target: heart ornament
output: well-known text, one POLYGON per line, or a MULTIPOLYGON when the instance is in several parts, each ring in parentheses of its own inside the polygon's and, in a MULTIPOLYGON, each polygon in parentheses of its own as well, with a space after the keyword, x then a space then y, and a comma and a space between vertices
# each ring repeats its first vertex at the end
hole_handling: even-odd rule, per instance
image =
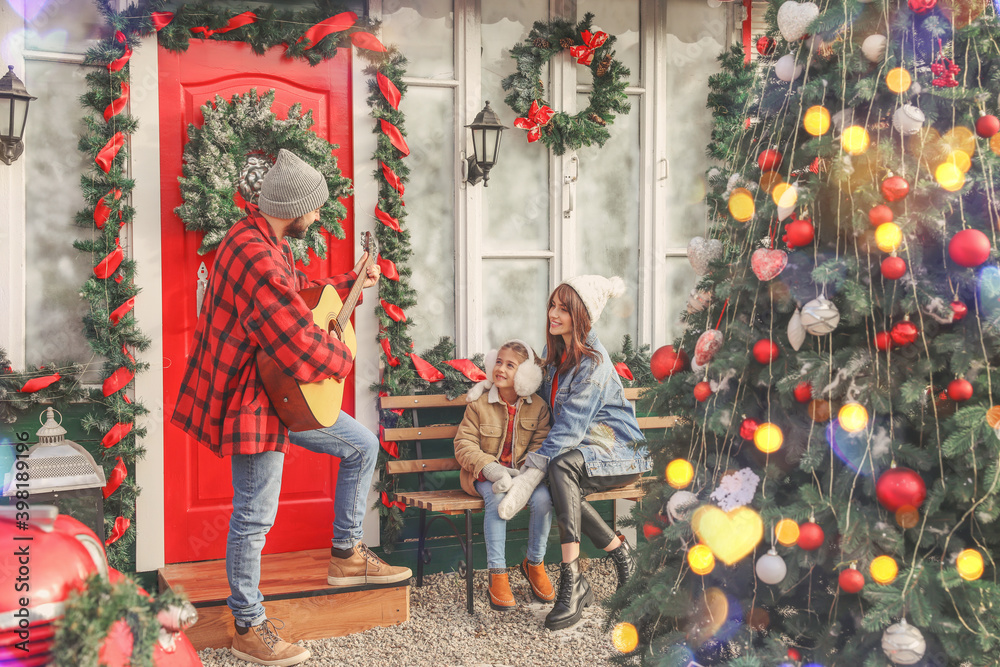
POLYGON ((778 276, 784 269, 787 265, 788 261, 787 253, 784 250, 760 248, 753 252, 751 259, 751 267, 758 279, 764 282, 768 281, 778 276))
POLYGON ((777 23, 782 36, 789 42, 797 41, 807 34, 807 28, 819 15, 820 11, 818 6, 813 2, 805 2, 801 3, 791 0, 781 5, 777 14, 777 23))
POLYGON ((698 275, 706 275, 709 270, 709 264, 722 256, 723 247, 721 241, 717 239, 711 239, 707 240, 699 236, 691 239, 688 245, 687 254, 690 263, 698 275))
POLYGON ((704 332, 699 338, 696 344, 694 352, 694 363, 699 367, 708 364, 721 347, 723 343, 723 336, 721 330, 713 329, 704 332))
POLYGON ((758 513, 748 506, 743 506, 726 512, 713 505, 703 505, 694 512, 691 519, 691 526, 698 538, 710 548, 715 557, 727 565, 731 565, 739 561, 751 553, 763 538, 763 522, 758 513))

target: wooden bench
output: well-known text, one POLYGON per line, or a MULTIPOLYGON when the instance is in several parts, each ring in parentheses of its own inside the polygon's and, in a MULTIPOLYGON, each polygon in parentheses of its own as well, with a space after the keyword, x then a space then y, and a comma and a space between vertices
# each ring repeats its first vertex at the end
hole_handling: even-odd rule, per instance
MULTIPOLYGON (((467 608, 469 613, 473 613, 472 514, 484 511, 483 498, 469 496, 462 488, 452 489, 426 490, 424 474, 428 473, 461 470, 456 458, 422 458, 422 445, 430 441, 454 440, 459 424, 420 425, 420 409, 451 408, 464 410, 466 403, 463 395, 450 400, 443 394, 435 395, 387 396, 381 397, 381 408, 389 410, 412 409, 413 427, 384 429, 383 440, 389 442, 415 442, 417 458, 408 460, 393 460, 386 463, 386 471, 388 475, 418 474, 419 490, 396 492, 396 499, 420 511, 417 558, 417 586, 422 586, 423 568, 428 554, 425 548, 428 527, 434 520, 443 518, 450 523, 462 549, 465 560, 459 571, 466 577, 467 608), (456 525, 449 518, 453 515, 465 515, 465 536, 461 535, 456 525), (427 511, 438 513, 427 521, 427 511)), ((587 501, 614 500, 639 501, 645 494, 644 484, 650 478, 644 478, 625 487, 598 492, 586 496, 587 501)), ((639 417, 638 422, 643 430, 670 427, 674 422, 676 417, 639 417)), ((640 389, 625 389, 625 396, 633 402, 639 397, 640 389)))

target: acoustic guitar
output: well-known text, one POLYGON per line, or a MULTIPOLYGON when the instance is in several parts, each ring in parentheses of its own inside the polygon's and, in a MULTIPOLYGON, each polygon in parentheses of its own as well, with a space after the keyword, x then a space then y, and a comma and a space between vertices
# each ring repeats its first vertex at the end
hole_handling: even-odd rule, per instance
MULTIPOLYGON (((340 414, 345 383, 332 377, 312 383, 301 382, 285 372, 262 348, 256 356, 259 373, 266 392, 284 425, 291 431, 304 431, 333 426, 340 414)), ((345 344, 354 358, 357 352, 357 341, 350 318, 359 300, 367 271, 376 261, 379 250, 376 240, 370 232, 362 234, 362 246, 369 255, 346 299, 342 301, 335 288, 329 285, 306 288, 299 293, 312 313, 315 324, 345 344)))

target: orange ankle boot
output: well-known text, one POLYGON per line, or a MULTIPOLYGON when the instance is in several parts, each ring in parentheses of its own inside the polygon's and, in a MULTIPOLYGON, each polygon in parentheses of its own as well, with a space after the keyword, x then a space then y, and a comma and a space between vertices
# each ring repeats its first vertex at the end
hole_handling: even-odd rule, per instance
POLYGON ((544 563, 536 565, 529 564, 526 558, 521 565, 521 570, 529 582, 533 596, 540 602, 552 602, 555 596, 553 588, 550 580, 545 569, 544 563))
POLYGON ((490 605, 492 609, 500 611, 510 611, 514 609, 516 604, 513 594, 510 587, 508 573, 490 573, 490 585, 488 590, 490 605))

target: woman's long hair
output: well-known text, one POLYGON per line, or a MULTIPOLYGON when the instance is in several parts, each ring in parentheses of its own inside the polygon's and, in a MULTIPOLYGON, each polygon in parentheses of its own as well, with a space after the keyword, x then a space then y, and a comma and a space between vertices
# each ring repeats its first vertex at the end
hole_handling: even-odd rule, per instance
POLYGON ((544 363, 546 367, 552 365, 556 367, 558 373, 563 373, 568 369, 578 366, 584 356, 597 362, 600 353, 586 345, 586 339, 590 332, 592 323, 588 312, 577 292, 568 284, 562 283, 554 290, 549 300, 547 309, 553 307, 556 296, 565 305, 572 319, 572 340, 568 347, 562 335, 554 335, 549 332, 548 317, 546 317, 546 333, 547 353, 544 363), (566 359, 560 363, 565 351, 566 359))

